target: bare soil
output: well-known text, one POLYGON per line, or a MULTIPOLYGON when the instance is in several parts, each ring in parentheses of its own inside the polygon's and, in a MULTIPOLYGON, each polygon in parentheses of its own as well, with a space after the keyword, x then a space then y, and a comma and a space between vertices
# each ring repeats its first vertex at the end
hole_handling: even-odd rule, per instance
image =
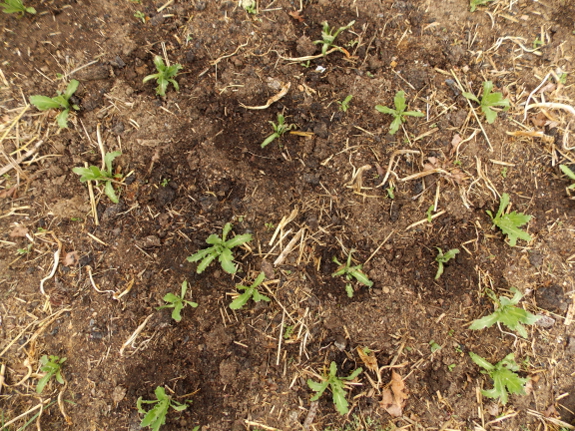
POLYGON ((575 207, 559 165, 575 163, 571 125, 575 111, 551 107, 526 109, 527 103, 552 102, 574 107, 575 3, 571 0, 496 0, 471 13, 466 0, 259 1, 257 14, 249 14, 234 1, 29 0, 39 13, 19 18, 1 15, 1 115, 0 248, 0 408, 4 423, 38 407, 6 429, 19 430, 43 405, 42 415, 28 426, 44 430, 138 430, 143 416, 136 409, 136 399, 152 400, 156 386, 163 386, 178 402, 192 401, 186 411, 170 411, 164 430, 383 430, 557 430, 575 425, 574 326, 575 207), (494 311, 485 289, 508 297, 513 286, 526 295, 519 305, 545 318, 529 328, 528 340, 500 327, 471 332, 470 322, 494 311), (505 406, 480 395, 493 384, 469 358, 471 351, 494 363, 513 352, 528 382, 526 396, 513 395, 505 406), (232 277, 214 263, 200 275, 186 258, 206 246, 205 239, 233 222, 233 235, 252 233, 253 241, 234 252, 240 270, 232 277), (96 215, 92 210, 88 188, 72 171, 73 167, 101 164, 100 149, 123 152, 115 161, 116 172, 125 176, 116 205, 94 184, 96 215), (365 369, 349 390, 350 414, 342 416, 336 412, 328 389, 315 406, 306 380, 316 378, 333 360, 342 377, 361 366, 365 369), (513 210, 533 216, 526 229, 534 240, 511 247, 485 211, 496 211, 501 193, 509 193, 513 210), (55 111, 41 112, 27 103, 31 95, 53 96, 72 79, 81 81, 74 100, 81 109, 69 116, 69 129, 58 129, 55 111), (456 81, 477 95, 487 79, 510 100, 511 108, 489 125, 478 107, 474 116, 456 81), (170 86, 165 97, 156 96, 154 83, 141 81, 154 71, 155 54, 184 67, 177 77, 180 92, 170 86), (354 297, 347 297, 344 279, 331 276, 350 251, 374 284, 371 289, 354 282, 354 297), (400 416, 393 417, 379 404, 393 370, 402 376, 408 396, 400 416), (261 292, 273 299, 229 310, 236 284, 249 285, 262 270, 268 278, 261 292), (375 111, 376 104, 393 107, 393 97, 403 89, 410 109, 426 115, 408 118, 396 135, 387 134, 393 117, 375 111), (40 395, 35 392, 41 355, 67 357, 62 370, 65 386, 52 381, 40 395), (189 282, 188 297, 200 306, 184 309, 180 323, 171 319, 170 310, 158 310, 166 293, 179 293, 182 281, 189 282), (320 55, 322 21, 336 28, 355 20, 353 27, 337 36, 336 44, 346 49, 307 61, 296 58, 320 55), (261 149, 280 113, 297 129, 261 149), (437 281, 436 247, 461 250, 437 281), (380 373, 368 371, 356 348, 374 350, 380 373), (263 105, 289 84, 288 93, 265 109, 245 108, 263 105), (297 234, 295 245, 280 265, 273 263, 297 234), (348 111, 337 104, 353 94, 348 111))

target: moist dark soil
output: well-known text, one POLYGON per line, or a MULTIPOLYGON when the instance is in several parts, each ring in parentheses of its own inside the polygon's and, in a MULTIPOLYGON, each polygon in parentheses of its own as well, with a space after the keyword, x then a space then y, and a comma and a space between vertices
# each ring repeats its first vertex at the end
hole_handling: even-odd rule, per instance
MULTIPOLYGON (((0 406, 4 424, 42 403, 43 414, 28 426, 44 430, 138 430, 143 417, 136 407, 137 399, 152 400, 158 385, 188 409, 169 412, 163 430, 323 430, 548 430, 575 425, 574 330, 575 207, 559 165, 575 163, 570 132, 573 112, 558 107, 525 107, 530 104, 549 101, 573 107, 574 1, 496 0, 472 12, 466 0, 428 1, 316 1, 260 0, 253 15, 233 1, 28 0, 38 13, 20 18, 2 13, 1 53, 2 177, 0 184, 0 364, 0 406), (525 295, 519 306, 544 318, 528 328, 527 340, 502 326, 472 332, 469 323, 495 310, 487 291, 510 298, 513 286, 525 295), (480 394, 494 384, 469 357, 471 351, 494 363, 514 352, 521 377, 529 378, 525 395, 512 395, 505 406, 480 394), (186 258, 204 248, 210 234, 220 235, 227 222, 234 225, 229 237, 250 233, 252 241, 233 250, 238 271, 228 275, 215 260, 202 274, 186 258), (342 378, 361 366, 364 370, 348 389, 349 414, 338 414, 328 389, 316 404, 306 380, 317 380, 334 361, 342 378), (88 165, 101 166, 101 152, 122 151, 113 163, 119 202, 114 204, 94 182, 94 212, 88 188, 71 169, 88 165), (511 210, 533 216, 523 228, 533 238, 511 247, 508 238, 495 228, 485 210, 497 211, 501 194, 510 194, 511 210), (56 96, 73 78, 81 82, 72 100, 80 109, 69 114, 67 129, 58 128, 55 110, 43 112, 28 104, 30 95, 56 96), (480 95, 487 80, 510 101, 510 110, 500 109, 493 125, 461 89, 480 95), (155 73, 154 56, 184 66, 163 98, 156 94, 154 81, 142 83, 145 76, 155 73), (66 385, 51 381, 40 395, 35 391, 43 354, 68 358, 61 369, 66 385), (422 112, 423 117, 407 117, 395 135, 388 134, 393 117, 376 111, 375 105, 393 107, 397 91, 404 91, 409 111, 422 112), (240 285, 250 286, 262 270, 267 280, 258 288, 272 301, 248 302, 240 311, 228 308, 240 285), (381 403, 394 371, 402 377, 407 396, 400 414, 391 416, 381 403), (332 276, 350 253, 373 283, 371 289, 352 279, 353 297, 348 297, 345 278, 332 276), (183 308, 181 322, 171 319, 171 309, 159 309, 167 293, 179 294, 182 282, 188 282, 187 298, 199 306, 183 308), (333 42, 342 49, 320 57, 322 24, 335 28, 356 22, 333 42), (293 129, 262 149, 261 145, 281 114, 293 129), (460 251, 437 280, 437 248, 460 251), (373 351, 380 371, 368 370, 357 349, 373 351), (352 94, 347 111, 339 103, 352 94)), ((20 430, 39 407, 6 429, 20 430)))

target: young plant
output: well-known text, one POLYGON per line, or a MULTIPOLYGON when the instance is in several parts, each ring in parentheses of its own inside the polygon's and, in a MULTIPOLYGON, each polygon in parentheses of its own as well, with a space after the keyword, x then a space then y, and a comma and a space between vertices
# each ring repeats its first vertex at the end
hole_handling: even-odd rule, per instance
POLYGON ((63 384, 65 383, 63 378, 61 374, 61 367, 63 363, 68 359, 66 358, 60 358, 54 355, 46 356, 48 355, 43 355, 39 362, 41 366, 40 370, 46 373, 43 377, 39 379, 36 389, 36 393, 41 393, 46 385, 54 375, 58 383, 63 384))
POLYGON ((18 14, 20 18, 24 16, 26 12, 27 13, 32 14, 36 14, 35 8, 31 7, 26 7, 21 0, 5 0, 4 2, 0 3, 0 7, 3 7, 3 12, 9 14, 14 13, 18 14))
POLYGON ((491 211, 487 210, 486 212, 490 217, 493 223, 493 225, 499 227, 503 234, 507 235, 509 239, 509 245, 514 247, 518 238, 528 242, 532 240, 532 237, 526 232, 520 229, 519 228, 529 222, 532 216, 521 213, 512 212, 507 214, 503 214, 510 202, 510 197, 506 192, 501 197, 498 211, 494 218, 491 211))
POLYGON ((247 13, 252 14, 257 14, 257 4, 256 0, 240 0, 240 5, 247 13))
POLYGON ((214 234, 210 235, 205 242, 213 246, 206 249, 201 250, 186 259, 190 262, 194 262, 201 261, 197 268, 198 275, 203 272, 215 258, 218 258, 223 270, 230 274, 235 274, 237 267, 233 262, 234 257, 232 251, 233 248, 248 242, 252 240, 252 235, 248 234, 238 235, 231 239, 226 241, 226 238, 232 228, 232 223, 226 223, 223 229, 221 238, 214 234))
POLYGON ((438 255, 436 256, 435 260, 438 264, 438 269, 434 280, 438 280, 443 273, 444 269, 444 264, 448 262, 452 259, 459 253, 459 249, 451 249, 444 254, 441 248, 436 247, 438 251, 438 255))
POLYGON ((265 275, 262 271, 258 276, 254 282, 251 286, 236 285, 237 290, 242 290, 245 292, 238 296, 230 303, 229 307, 234 310, 241 309, 249 300, 251 297, 255 302, 264 301, 269 302, 270 298, 260 293, 257 288, 265 279, 265 275))
POLYGON ((504 406, 508 400, 508 393, 515 394, 525 395, 524 387, 529 379, 520 377, 514 372, 519 370, 519 365, 515 362, 513 353, 511 353, 498 363, 494 365, 475 353, 469 352, 472 360, 479 366, 485 370, 481 373, 488 374, 493 381, 493 389, 481 391, 484 396, 490 398, 498 398, 504 406))
POLYGON ((339 108, 341 111, 346 112, 349 108, 349 104, 353 97, 353 95, 348 95, 342 102, 338 101, 336 102, 340 105, 339 108))
POLYGON ((141 427, 145 427, 149 426, 153 431, 158 431, 162 425, 164 425, 166 421, 166 416, 170 407, 179 412, 186 409, 187 405, 174 401, 166 393, 164 387, 159 386, 155 389, 155 393, 157 400, 144 400, 140 396, 137 401, 137 408, 140 413, 145 414, 145 416, 140 425, 141 427), (151 410, 147 411, 142 408, 142 404, 155 404, 151 410))
POLYGON ((344 49, 334 44, 335 40, 340 33, 348 29, 354 25, 356 21, 352 21, 347 25, 336 30, 335 28, 331 28, 326 20, 322 24, 323 27, 321 35, 323 40, 317 40, 312 43, 317 44, 322 44, 322 55, 325 56, 330 48, 336 48, 341 51, 344 49))
POLYGON ((462 93, 465 98, 472 100, 480 104, 481 111, 485 114, 487 122, 491 124, 494 122, 497 116, 497 112, 490 108, 497 106, 503 107, 505 112, 509 109, 510 103, 508 99, 503 98, 502 92, 492 93, 493 85, 492 81, 485 81, 483 84, 483 93, 481 101, 473 94, 468 92, 464 92, 462 93))
POLYGON ((193 308, 199 307, 197 303, 185 300, 184 299, 186 292, 188 288, 188 284, 186 280, 181 284, 181 295, 179 296, 171 293, 167 293, 162 299, 168 304, 158 307, 157 306, 157 310, 168 308, 173 308, 171 317, 177 322, 181 322, 181 311, 187 304, 193 308))
POLYGON ((366 274, 362 272, 362 265, 351 266, 352 258, 352 254, 355 250, 351 249, 349 253, 347 260, 345 264, 340 263, 335 256, 331 260, 340 266, 337 271, 332 274, 332 277, 340 276, 344 276, 348 282, 345 287, 348 297, 352 298, 354 291, 352 284, 350 283, 354 278, 360 283, 368 287, 372 287, 373 283, 366 274))
POLYGON ((418 117, 422 117, 425 115, 423 113, 414 111, 405 111, 407 106, 405 100, 405 95, 404 91, 398 91, 394 97, 394 101, 395 109, 380 105, 376 105, 375 108, 377 111, 382 113, 392 115, 394 118, 390 126, 389 134, 394 135, 398 131, 401 124, 406 121, 406 116, 418 117))
POLYGON ((153 61, 158 73, 149 75, 143 79, 143 84, 150 80, 155 79, 158 85, 156 88, 156 94, 164 97, 168 86, 170 82, 178 92, 179 90, 179 85, 175 79, 174 79, 182 68, 182 65, 178 64, 174 64, 170 66, 166 66, 161 56, 155 56, 153 61))
POLYGON ((336 363, 332 361, 330 365, 329 374, 324 374, 320 383, 316 382, 310 379, 308 379, 307 383, 311 390, 315 391, 316 393, 311 399, 311 401, 315 401, 319 399, 329 385, 332 392, 332 398, 338 412, 342 415, 348 414, 348 403, 346 399, 345 382, 343 381, 350 381, 354 379, 363 371, 361 367, 355 370, 347 377, 337 377, 337 367, 336 363))
POLYGON ((281 138, 282 135, 296 127, 295 125, 289 125, 285 124, 285 117, 281 114, 277 114, 278 125, 277 125, 272 121, 268 121, 272 126, 274 133, 269 136, 262 142, 261 147, 263 148, 272 142, 277 138, 281 138))
POLYGON ((46 96, 36 95, 30 97, 30 102, 38 109, 42 111, 53 109, 62 109, 62 111, 57 117, 58 124, 60 128, 67 128, 67 119, 70 109, 79 110, 80 108, 74 104, 70 104, 69 100, 76 91, 78 87, 79 83, 77 80, 72 79, 63 94, 58 91, 58 95, 54 98, 50 98, 46 96))
MULTIPOLYGON (((575 181, 575 173, 567 166, 565 165, 559 165, 560 168, 562 172, 572 180, 575 181)), ((575 182, 566 188, 568 189, 566 190, 571 190, 575 189, 575 182)))
POLYGON ((484 5, 495 0, 470 0, 470 12, 474 12, 478 6, 484 5))
POLYGON ((502 323, 511 330, 516 332, 522 337, 526 339, 528 335, 526 329, 522 324, 531 325, 542 317, 534 315, 523 309, 516 306, 523 296, 514 286, 510 289, 514 294, 513 298, 502 296, 498 299, 490 289, 486 289, 486 293, 494 303, 496 309, 492 314, 476 320, 469 326, 469 329, 478 330, 490 327, 496 323, 502 323))
POLYGON ((104 192, 113 203, 118 203, 119 201, 114 189, 112 183, 118 179, 122 179, 120 174, 114 175, 113 170, 112 163, 114 159, 123 153, 116 151, 111 153, 106 153, 104 157, 104 162, 105 166, 104 170, 100 170, 97 166, 91 166, 87 168, 78 167, 71 169, 74 173, 81 176, 80 179, 81 182, 91 181, 101 181, 105 183, 104 192))

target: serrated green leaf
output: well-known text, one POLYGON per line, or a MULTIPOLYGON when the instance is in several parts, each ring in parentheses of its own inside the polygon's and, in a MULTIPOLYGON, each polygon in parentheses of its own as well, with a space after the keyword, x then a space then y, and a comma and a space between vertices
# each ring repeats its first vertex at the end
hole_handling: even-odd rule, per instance
POLYGON ((376 105, 375 108, 378 112, 385 114, 394 115, 394 116, 398 115, 398 112, 386 106, 378 105, 376 105))
POLYGON ((372 287, 373 286, 373 282, 368 278, 368 276, 359 269, 352 269, 350 273, 350 275, 356 279, 359 282, 364 285, 368 287, 372 287))
POLYGON ((158 85, 156 89, 156 94, 157 94, 161 96, 165 96, 167 88, 169 83, 167 79, 166 79, 162 76, 160 76, 157 80, 158 85))
POLYGON ((108 173, 110 177, 113 176, 113 171, 112 164, 115 158, 116 158, 122 155, 123 154, 119 151, 115 151, 113 152, 109 152, 105 154, 104 159, 104 163, 106 167, 108 173))
POLYGON ((496 312, 492 314, 476 320, 469 326, 469 329, 475 330, 479 330, 490 327, 495 324, 498 320, 498 316, 497 312, 496 312))
POLYGON ((245 305, 246 305, 252 295, 253 291, 247 290, 246 292, 242 294, 237 297, 230 303, 229 308, 235 310, 240 309, 245 305))
POLYGON ((196 272, 199 274, 203 272, 217 256, 216 254, 207 254, 200 263, 197 268, 196 272))
POLYGON ((252 235, 250 234, 242 234, 244 235, 239 235, 225 242, 225 246, 230 249, 239 246, 252 240, 252 235))
POLYGON ((421 113, 423 112, 413 111, 408 111, 401 114, 404 116, 420 117, 424 117, 425 114, 421 113))
POLYGON ((484 369, 488 371, 491 371, 495 369, 494 365, 493 365, 486 360, 480 356, 472 352, 468 352, 472 360, 479 366, 484 369))
POLYGON ((307 383, 308 385, 312 391, 316 392, 316 393, 311 399, 311 401, 316 401, 324 392, 328 385, 329 384, 327 380, 318 383, 308 378, 307 383))
POLYGON ((348 403, 345 397, 346 394, 344 389, 338 386, 332 386, 332 398, 337 410, 341 415, 345 415, 349 412, 348 403))
POLYGON ((396 116, 390 125, 390 128, 388 133, 391 135, 393 135, 398 131, 400 126, 402 122, 403 121, 401 116, 396 116))
POLYGON ((394 105, 398 113, 402 113, 404 112, 406 108, 405 97, 405 92, 403 91, 398 91, 395 96, 394 99, 394 105))
POLYGON ((575 172, 572 171, 568 166, 564 165, 559 165, 560 168, 562 172, 570 178, 570 179, 575 180, 575 172))
POLYGON ((463 92, 462 95, 466 98, 474 101, 478 103, 480 103, 479 99, 472 93, 468 92, 463 92))
POLYGON ((144 78, 142 82, 145 83, 153 79, 157 79, 161 76, 158 72, 158 74, 154 74, 148 75, 144 78))
POLYGON ((165 64, 162 57, 158 55, 156 55, 153 60, 153 62, 158 72, 164 72, 164 71, 166 68, 165 64))
POLYGON ((181 312, 184 307, 184 305, 183 301, 179 298, 178 299, 174 304, 174 309, 172 312, 171 316, 176 322, 180 322, 182 318, 181 316, 181 312))
POLYGON ((110 181, 106 181, 104 192, 113 203, 118 203, 119 199, 116 194, 112 184, 110 181))
POLYGON ((485 115, 487 123, 490 124, 494 123, 495 120, 497 116, 497 112, 494 111, 487 106, 482 106, 481 109, 485 115))
POLYGON ((206 256, 210 254, 214 254, 214 259, 217 255, 215 252, 215 247, 210 247, 199 251, 188 257, 187 256, 187 261, 190 262, 196 262, 205 258, 206 256))
POLYGON ((60 128, 67 128, 68 124, 67 122, 67 118, 69 113, 69 109, 66 109, 59 113, 57 117, 57 122, 60 128))
POLYGON ((44 96, 39 95, 35 95, 30 97, 30 102, 38 109, 42 111, 52 109, 60 108, 62 106, 56 101, 51 98, 44 96))
POLYGON ((262 294, 256 289, 254 289, 252 299, 253 297, 254 302, 258 302, 262 301, 269 302, 272 300, 270 298, 262 294))
POLYGON ((66 100, 68 100, 76 91, 79 85, 79 81, 72 79, 68 85, 63 95, 66 100))

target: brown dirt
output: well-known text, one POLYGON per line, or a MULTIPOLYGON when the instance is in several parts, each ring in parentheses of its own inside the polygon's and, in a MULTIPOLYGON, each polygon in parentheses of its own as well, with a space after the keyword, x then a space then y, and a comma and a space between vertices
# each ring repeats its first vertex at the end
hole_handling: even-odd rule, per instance
MULTIPOLYGON (((574 163, 567 111, 531 109, 524 121, 526 97, 551 73, 570 72, 575 52, 574 1, 495 1, 470 14, 467 1, 259 1, 259 14, 249 15, 233 1, 183 1, 164 1, 28 1, 39 13, 19 19, 2 14, 2 165, 22 154, 21 147, 42 141, 36 154, 5 174, 0 183, 0 363, 6 366, 0 400, 4 423, 46 400, 56 401, 60 391, 69 424, 56 403, 45 409, 39 421, 42 430, 137 430, 142 419, 136 408, 137 398, 152 399, 156 386, 164 386, 179 401, 192 400, 188 410, 169 413, 165 430, 305 429, 315 430, 474 429, 538 430, 559 428, 553 418, 575 425, 573 264, 575 252, 575 209, 558 165, 574 163), (335 360, 342 376, 363 365, 355 349, 359 346, 375 350, 383 381, 365 370, 349 393, 351 414, 340 417, 326 391, 312 417, 308 379, 335 360), (521 306, 548 317, 549 326, 533 325, 527 341, 493 327, 479 332, 467 329, 470 322, 494 310, 484 288, 506 295, 513 286, 527 294, 521 306), (522 366, 520 375, 532 378, 527 396, 512 396, 506 407, 481 396, 479 390, 492 385, 467 354, 472 351, 495 363, 512 351, 522 366), (91 212, 88 191, 71 168, 100 162, 97 128, 106 151, 123 151, 115 163, 126 178, 118 205, 96 190, 99 226, 91 212), (241 270, 232 277, 213 264, 201 275, 185 258, 205 247, 206 238, 229 222, 235 234, 252 233, 255 240, 235 254, 241 270), (452 72, 475 94, 488 79, 511 100, 512 107, 489 126, 479 114, 493 152, 455 84, 452 72), (8 130, 31 94, 55 95, 73 77, 81 82, 75 98, 82 110, 69 116, 69 129, 58 130, 54 112, 41 113, 32 107, 8 130), (497 193, 509 193, 513 209, 533 216, 527 228, 534 240, 510 248, 484 211, 498 209, 497 193), (156 97, 153 83, 141 80, 154 71, 152 57, 164 51, 171 62, 183 64, 177 93, 171 86, 165 98, 156 97), (375 285, 370 289, 357 285, 353 298, 346 297, 344 280, 330 276, 351 249, 375 285), (251 303, 237 312, 228 308, 235 285, 251 283, 260 270, 266 271, 269 303, 251 303), (392 417, 378 405, 392 368, 403 376, 409 395, 401 417, 392 417), (392 117, 376 112, 375 104, 391 106, 398 90, 405 90, 410 109, 425 112, 426 118, 410 118, 395 136, 387 134, 392 117), (349 51, 305 62, 285 59, 317 54, 322 21, 336 27, 357 21, 336 40, 349 51), (39 397, 35 392, 39 358, 46 353, 68 358, 63 368, 66 386, 52 382, 39 397), (157 311, 166 292, 178 293, 183 280, 189 283, 188 297, 200 305, 184 309, 182 322, 174 323, 168 310, 157 311), (308 137, 288 133, 265 148, 260 148, 279 112, 308 137), (436 248, 461 250, 436 282, 436 248), (273 267, 274 260, 300 228, 305 234, 283 264, 273 267), (262 105, 288 81, 292 85, 286 96, 262 111, 240 106, 262 105), (269 244, 276 226, 295 209, 297 214, 273 249, 269 244), (429 157, 449 173, 402 180, 422 171, 429 157), (39 286, 52 269, 59 243, 62 258, 75 251, 78 260, 59 264, 54 276, 39 286), (419 151, 396 156, 387 184, 380 186, 395 150, 419 151), (506 133, 534 129, 548 138, 518 137, 506 133), (131 291, 117 300, 93 288, 89 273, 100 291, 131 291), (135 342, 121 349, 132 333, 151 315, 135 342), (427 223, 426 213, 437 197, 437 218, 427 223), (353 94, 348 112, 339 111, 337 102, 353 94), (472 137, 454 151, 453 136, 472 137), (288 14, 303 5, 301 21, 288 14), (13 236, 18 226, 26 228, 29 236, 13 236), (537 36, 545 43, 532 53, 537 36), (431 340, 443 347, 431 353, 431 340), (143 11, 146 24, 133 16, 143 11)), ((574 105, 573 76, 568 74, 566 84, 545 89, 544 100, 574 105)), ((10 428, 22 427, 33 412, 10 428)))

